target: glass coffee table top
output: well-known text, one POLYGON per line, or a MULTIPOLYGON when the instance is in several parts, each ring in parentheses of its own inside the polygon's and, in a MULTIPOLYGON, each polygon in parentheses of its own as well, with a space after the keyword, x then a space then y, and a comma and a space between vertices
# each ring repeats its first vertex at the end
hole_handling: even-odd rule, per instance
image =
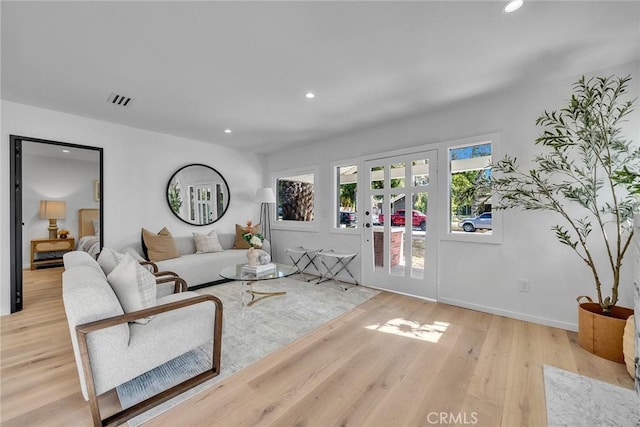
POLYGON ((249 274, 245 272, 242 272, 242 268, 247 264, 237 264, 237 265, 224 268, 219 274, 224 278, 232 280, 243 281, 257 281, 268 280, 287 277, 297 272, 297 268, 294 266, 278 263, 274 263, 276 269, 266 274, 249 274))
POLYGON ((296 267, 284 264, 275 263, 275 269, 265 274, 253 274, 241 271, 245 264, 239 264, 225 268, 218 274, 224 278, 232 280, 241 281, 241 297, 242 305, 245 306, 245 293, 251 295, 251 299, 246 305, 251 306, 255 303, 269 297, 286 295, 286 292, 276 292, 254 291, 253 286, 254 282, 283 278, 294 274, 298 271, 296 267))

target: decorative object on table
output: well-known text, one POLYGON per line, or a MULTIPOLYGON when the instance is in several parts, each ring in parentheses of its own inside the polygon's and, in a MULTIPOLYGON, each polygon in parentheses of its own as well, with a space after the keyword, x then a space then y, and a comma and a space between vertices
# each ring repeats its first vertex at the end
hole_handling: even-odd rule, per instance
MULTIPOLYGON (((246 225, 235 224, 235 238, 234 243, 232 249, 249 249, 250 247, 249 243, 244 239, 243 235, 247 232, 246 225)), ((252 233, 259 233, 260 229, 260 224, 256 224, 251 227, 252 233)))
POLYGON ((271 255, 265 251, 261 249, 257 251, 259 252, 258 261, 260 265, 265 265, 270 263, 271 261, 271 255))
POLYGON ((275 263, 268 263, 266 264, 260 264, 255 266, 247 265, 243 266, 241 270, 244 273, 260 276, 266 274, 268 274, 275 271, 276 267, 275 263))
POLYGON ((57 233, 60 239, 66 239, 70 233, 70 231, 65 229, 59 229, 57 233))
MULTIPOLYGON (((261 204, 260 213, 260 223, 262 228, 263 237, 273 244, 271 236, 271 231, 270 204, 275 204, 276 202, 275 196, 273 190, 269 187, 257 189, 256 196, 256 201, 261 204)), ((272 256, 272 247, 271 245, 269 255, 272 256)))
POLYGON ((242 237, 250 246, 247 252, 248 266, 253 267, 260 265, 258 258, 260 254, 256 249, 261 247, 265 237, 261 234, 256 232, 252 224, 252 221, 247 221, 242 237))
POLYGON ((559 242, 571 248, 588 267, 594 278, 598 303, 580 303, 578 341, 581 347, 607 359, 622 362, 622 331, 626 320, 633 310, 617 307, 622 262, 634 235, 633 218, 640 205, 640 198, 633 194, 634 188, 633 180, 625 179, 620 173, 640 170, 640 151, 622 137, 622 122, 635 109, 634 100, 623 100, 630 77, 582 78, 574 84, 574 91, 567 106, 559 111, 545 112, 535 123, 544 127, 543 134, 534 142, 543 146, 546 151, 534 158, 534 168, 522 171, 514 158, 506 156, 493 166, 492 187, 499 200, 497 209, 520 208, 526 210, 544 210, 558 213, 564 220, 564 224, 551 227, 559 242), (595 262, 592 244, 599 239, 608 256, 606 266, 595 262), (603 296, 603 288, 611 286, 611 295, 603 296))
POLYGON ((49 220, 49 238, 53 239, 57 238, 57 220, 66 218, 66 201, 42 200, 40 202, 40 218, 49 220))

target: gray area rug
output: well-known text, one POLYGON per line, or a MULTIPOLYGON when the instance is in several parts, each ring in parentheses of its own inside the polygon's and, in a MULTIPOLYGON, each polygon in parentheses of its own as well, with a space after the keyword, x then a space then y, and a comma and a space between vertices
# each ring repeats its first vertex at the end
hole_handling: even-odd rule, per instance
POLYGON ((614 427, 640 427, 640 398, 634 391, 576 374, 554 367, 543 365, 548 427, 562 426, 577 427, 609 426, 614 427))
MULTIPOLYGON (((220 375, 129 421, 129 425, 137 426, 175 406, 201 391, 210 387, 225 378, 353 308, 379 293, 375 290, 358 286, 346 285, 346 292, 330 281, 318 285, 290 278, 254 283, 254 291, 285 291, 288 295, 265 298, 248 307, 241 304, 241 284, 237 281, 198 290, 198 294, 213 294, 222 300, 224 309, 221 367, 220 375)), ((190 352, 120 386, 116 390, 123 408, 127 408, 211 367, 211 347, 207 347, 190 352)))

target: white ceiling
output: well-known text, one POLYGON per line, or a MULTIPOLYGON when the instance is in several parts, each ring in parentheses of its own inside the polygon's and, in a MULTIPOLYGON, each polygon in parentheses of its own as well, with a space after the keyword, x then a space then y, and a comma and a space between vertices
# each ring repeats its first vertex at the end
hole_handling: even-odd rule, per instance
POLYGON ((422 112, 508 87, 535 73, 571 76, 640 59, 640 1, 587 1, 527 1, 520 11, 509 15, 501 14, 502 1, 416 1, 182 2, 1 2, 2 99, 257 152, 271 152, 422 112), (105 102, 112 91, 135 99, 129 108, 116 107, 105 102), (309 102, 303 96, 310 89, 318 96, 309 102), (225 135, 225 127, 234 131, 225 135))

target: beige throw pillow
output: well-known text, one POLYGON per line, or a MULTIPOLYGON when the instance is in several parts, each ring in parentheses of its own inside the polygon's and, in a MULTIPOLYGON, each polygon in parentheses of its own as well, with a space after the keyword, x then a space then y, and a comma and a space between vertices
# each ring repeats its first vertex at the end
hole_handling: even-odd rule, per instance
MULTIPOLYGON (((241 226, 243 225, 236 224, 236 235, 233 249, 249 249, 250 247, 249 243, 245 240, 244 240, 243 236, 246 232, 246 226, 241 226)), ((260 224, 252 225, 252 233, 260 233, 260 224)))
POLYGON ((153 261, 161 261, 166 259, 177 258, 179 255, 172 236, 165 226, 157 235, 143 228, 142 231, 142 244, 144 252, 148 260, 153 261))
MULTIPOLYGON (((121 260, 107 277, 109 283, 121 304, 123 311, 127 313, 155 306, 157 297, 157 288, 155 276, 143 267, 128 254, 124 254, 121 260)), ((147 324, 153 316, 148 317, 135 320, 136 323, 147 324)))
POLYGON ((219 242, 218 236, 216 230, 211 230, 208 234, 204 234, 193 232, 194 239, 196 247, 196 253, 200 254, 216 252, 223 252, 223 248, 219 242))

